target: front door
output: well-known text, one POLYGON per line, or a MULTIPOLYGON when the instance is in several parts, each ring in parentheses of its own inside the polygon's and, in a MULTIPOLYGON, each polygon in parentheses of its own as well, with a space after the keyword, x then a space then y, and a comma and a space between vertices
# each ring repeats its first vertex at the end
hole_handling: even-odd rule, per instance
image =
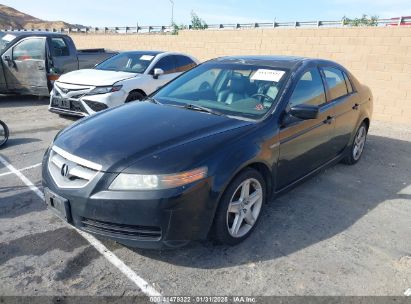
POLYGON ((160 59, 159 60, 154 66, 150 72, 151 76, 154 72, 154 69, 159 68, 163 70, 164 74, 159 76, 159 77, 152 82, 152 85, 151 92, 155 91, 163 86, 181 74, 182 73, 177 71, 176 60, 175 55, 166 55, 166 56, 160 59))
POLYGON ((280 149, 279 160, 277 166, 277 191, 298 180, 334 157, 332 143, 334 127, 334 109, 326 100, 324 87, 320 72, 316 66, 305 71, 297 82, 289 101, 286 111, 295 105, 301 104, 314 105, 319 107, 319 116, 315 119, 302 120, 288 116, 284 121, 283 125, 280 130, 280 149))
POLYGON ((8 90, 23 94, 44 95, 48 95, 46 61, 46 38, 42 37, 29 37, 21 40, 14 46, 5 52, 2 56, 2 60, 5 78, 8 90))

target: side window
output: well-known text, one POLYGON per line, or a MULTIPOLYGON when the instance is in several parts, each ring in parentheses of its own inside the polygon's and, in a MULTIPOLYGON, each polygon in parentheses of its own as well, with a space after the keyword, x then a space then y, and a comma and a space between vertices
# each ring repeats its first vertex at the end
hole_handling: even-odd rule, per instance
POLYGON ((327 68, 323 68, 326 84, 327 82, 328 90, 329 100, 333 100, 346 95, 348 94, 347 87, 344 77, 343 72, 336 68, 325 67, 327 68))
POLYGON ((44 59, 45 51, 45 49, 44 40, 40 38, 32 38, 24 40, 16 45, 13 49, 12 55, 12 59, 20 61, 34 59, 44 59))
POLYGON ((349 95, 351 92, 352 94, 354 90, 353 89, 351 82, 346 73, 342 73, 344 74, 345 81, 347 86, 347 88, 349 95))
POLYGON ((196 66, 196 63, 188 57, 186 56, 181 55, 177 55, 176 57, 175 55, 176 61, 176 71, 179 72, 183 72, 188 70, 196 66))
POLYGON ((317 68, 313 68, 304 73, 300 79, 297 83, 289 102, 290 107, 301 104, 312 105, 323 105, 326 101, 324 88, 320 73, 317 68))
POLYGON ((162 58, 157 62, 151 72, 153 75, 155 67, 156 68, 161 68, 164 72, 164 74, 176 73, 175 59, 174 56, 170 55, 162 58))
POLYGON ((51 38, 50 43, 50 50, 53 57, 69 56, 69 49, 66 42, 63 38, 51 38))

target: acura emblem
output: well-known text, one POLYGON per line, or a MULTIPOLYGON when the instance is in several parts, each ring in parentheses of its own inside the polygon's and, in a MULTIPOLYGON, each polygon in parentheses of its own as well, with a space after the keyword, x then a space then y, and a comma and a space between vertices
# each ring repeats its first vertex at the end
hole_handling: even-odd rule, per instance
POLYGON ((61 168, 61 172, 60 172, 63 177, 67 177, 69 172, 69 166, 67 164, 63 164, 63 166, 61 168))

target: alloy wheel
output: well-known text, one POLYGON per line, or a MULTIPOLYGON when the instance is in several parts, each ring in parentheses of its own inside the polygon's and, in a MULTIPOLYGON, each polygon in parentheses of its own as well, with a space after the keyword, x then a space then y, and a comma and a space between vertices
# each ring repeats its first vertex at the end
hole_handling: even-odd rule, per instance
POLYGON ((358 160, 363 152, 366 139, 367 131, 365 127, 366 126, 361 126, 356 135, 354 141, 353 152, 353 156, 354 160, 358 160))
POLYGON ((247 234, 252 228, 256 222, 261 210, 263 199, 263 193, 262 186, 258 180, 253 178, 250 178, 243 181, 238 187, 231 198, 227 211, 227 218, 226 220, 228 232, 232 237, 239 238, 247 234))

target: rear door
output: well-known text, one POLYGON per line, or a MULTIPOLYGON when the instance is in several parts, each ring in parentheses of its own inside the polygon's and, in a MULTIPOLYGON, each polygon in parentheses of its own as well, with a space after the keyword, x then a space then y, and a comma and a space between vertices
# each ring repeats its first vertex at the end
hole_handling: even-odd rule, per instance
POLYGON ((46 58, 46 37, 29 37, 18 41, 15 46, 6 51, 2 56, 2 60, 3 64, 5 77, 8 89, 23 94, 43 95, 45 96, 49 94, 47 83, 46 58))
POLYGON ((304 71, 295 86, 285 111, 285 119, 280 130, 280 149, 279 159, 277 167, 277 192, 290 184, 298 180, 333 158, 332 138, 334 133, 334 110, 332 106, 326 102, 325 90, 322 78, 319 69, 315 66, 304 71), (300 104, 319 106, 319 116, 315 119, 303 120, 290 116, 287 112, 291 107, 300 104))
POLYGON ((192 59, 187 56, 181 55, 175 55, 176 63, 176 71, 179 73, 185 72, 185 71, 189 70, 197 65, 192 59))
POLYGON ((79 65, 78 64, 77 53, 72 51, 74 50, 70 48, 69 40, 68 42, 68 37, 62 37, 64 36, 58 37, 48 37, 48 44, 49 54, 51 58, 51 73, 59 75, 78 69, 79 65))
POLYGON ((360 113, 359 109, 360 105, 358 93, 353 88, 352 84, 347 75, 343 70, 337 67, 329 66, 325 66, 321 68, 326 85, 328 102, 335 108, 335 134, 333 140, 334 155, 340 154, 348 144, 352 133, 356 127, 357 122, 359 118, 360 113))

